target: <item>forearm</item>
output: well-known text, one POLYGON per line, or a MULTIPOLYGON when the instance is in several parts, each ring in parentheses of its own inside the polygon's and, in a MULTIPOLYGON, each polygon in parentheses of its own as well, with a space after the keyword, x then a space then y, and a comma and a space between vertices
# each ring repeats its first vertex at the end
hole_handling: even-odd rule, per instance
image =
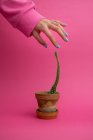
POLYGON ((9 22, 13 25, 12 26, 18 29, 22 32, 27 36, 30 36, 31 33, 38 22, 43 18, 46 18, 44 17, 35 10, 35 5, 33 1, 29 0, 0 0, 0 12, 8 21, 9 22))

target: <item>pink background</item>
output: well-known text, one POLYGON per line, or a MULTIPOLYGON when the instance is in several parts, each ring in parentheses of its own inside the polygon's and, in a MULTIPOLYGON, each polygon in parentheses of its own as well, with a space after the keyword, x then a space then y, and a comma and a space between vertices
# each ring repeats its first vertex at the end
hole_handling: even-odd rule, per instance
POLYGON ((50 19, 58 19, 69 24, 67 28, 66 26, 66 30, 69 34, 69 42, 65 43, 59 36, 57 33, 53 32, 54 35, 58 42, 62 45, 60 49, 55 48, 46 36, 43 34, 41 35, 45 38, 49 45, 47 49, 42 46, 33 38, 27 38, 19 31, 15 29, 0 15, 0 140, 45 140, 43 139, 50 140, 93 140, 93 0, 80 0, 76 1, 72 0, 50 0, 46 1, 42 0, 33 0, 36 4, 36 8, 38 12, 50 19), (58 52, 61 65, 61 72, 60 81, 57 89, 60 93, 61 97, 58 104, 59 112, 59 117, 55 120, 41 120, 36 118, 35 111, 37 107, 36 98, 35 100, 34 93, 37 91, 49 90, 53 83, 55 79, 56 67, 56 60, 54 54, 57 49, 58 52))

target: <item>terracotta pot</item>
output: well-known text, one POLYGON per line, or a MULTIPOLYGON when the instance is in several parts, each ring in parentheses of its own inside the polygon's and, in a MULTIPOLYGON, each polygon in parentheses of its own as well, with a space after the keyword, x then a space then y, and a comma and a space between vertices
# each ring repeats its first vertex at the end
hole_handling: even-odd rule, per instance
POLYGON ((42 91, 44 92, 39 92, 35 93, 35 96, 37 100, 38 105, 38 109, 36 110, 37 116, 38 117, 42 119, 53 119, 57 117, 58 113, 58 111, 56 107, 57 102, 59 98, 59 92, 57 92, 54 94, 50 94, 46 91, 42 91))

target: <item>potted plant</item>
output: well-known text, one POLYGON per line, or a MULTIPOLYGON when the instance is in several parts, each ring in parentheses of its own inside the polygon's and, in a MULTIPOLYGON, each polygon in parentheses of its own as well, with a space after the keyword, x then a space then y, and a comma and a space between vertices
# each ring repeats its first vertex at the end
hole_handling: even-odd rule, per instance
POLYGON ((43 119, 53 119, 57 117, 58 113, 58 109, 56 107, 57 102, 59 98, 59 92, 56 91, 57 86, 59 81, 60 71, 60 66, 58 58, 58 54, 56 51, 55 54, 57 62, 57 66, 56 79, 51 89, 49 90, 51 91, 45 91, 37 92, 36 91, 35 96, 37 100, 38 105, 38 109, 36 111, 37 117, 43 119))

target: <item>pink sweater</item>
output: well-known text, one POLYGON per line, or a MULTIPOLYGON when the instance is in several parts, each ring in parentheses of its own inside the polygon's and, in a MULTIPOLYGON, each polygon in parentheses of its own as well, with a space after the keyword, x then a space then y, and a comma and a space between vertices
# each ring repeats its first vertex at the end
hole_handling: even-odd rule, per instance
POLYGON ((34 2, 33 2, 30 0, 0 0, 0 12, 13 26, 14 27, 18 29, 22 32, 27 36, 29 37, 31 34, 34 28, 39 21, 43 18, 46 18, 44 17, 35 10, 35 6, 34 2))

